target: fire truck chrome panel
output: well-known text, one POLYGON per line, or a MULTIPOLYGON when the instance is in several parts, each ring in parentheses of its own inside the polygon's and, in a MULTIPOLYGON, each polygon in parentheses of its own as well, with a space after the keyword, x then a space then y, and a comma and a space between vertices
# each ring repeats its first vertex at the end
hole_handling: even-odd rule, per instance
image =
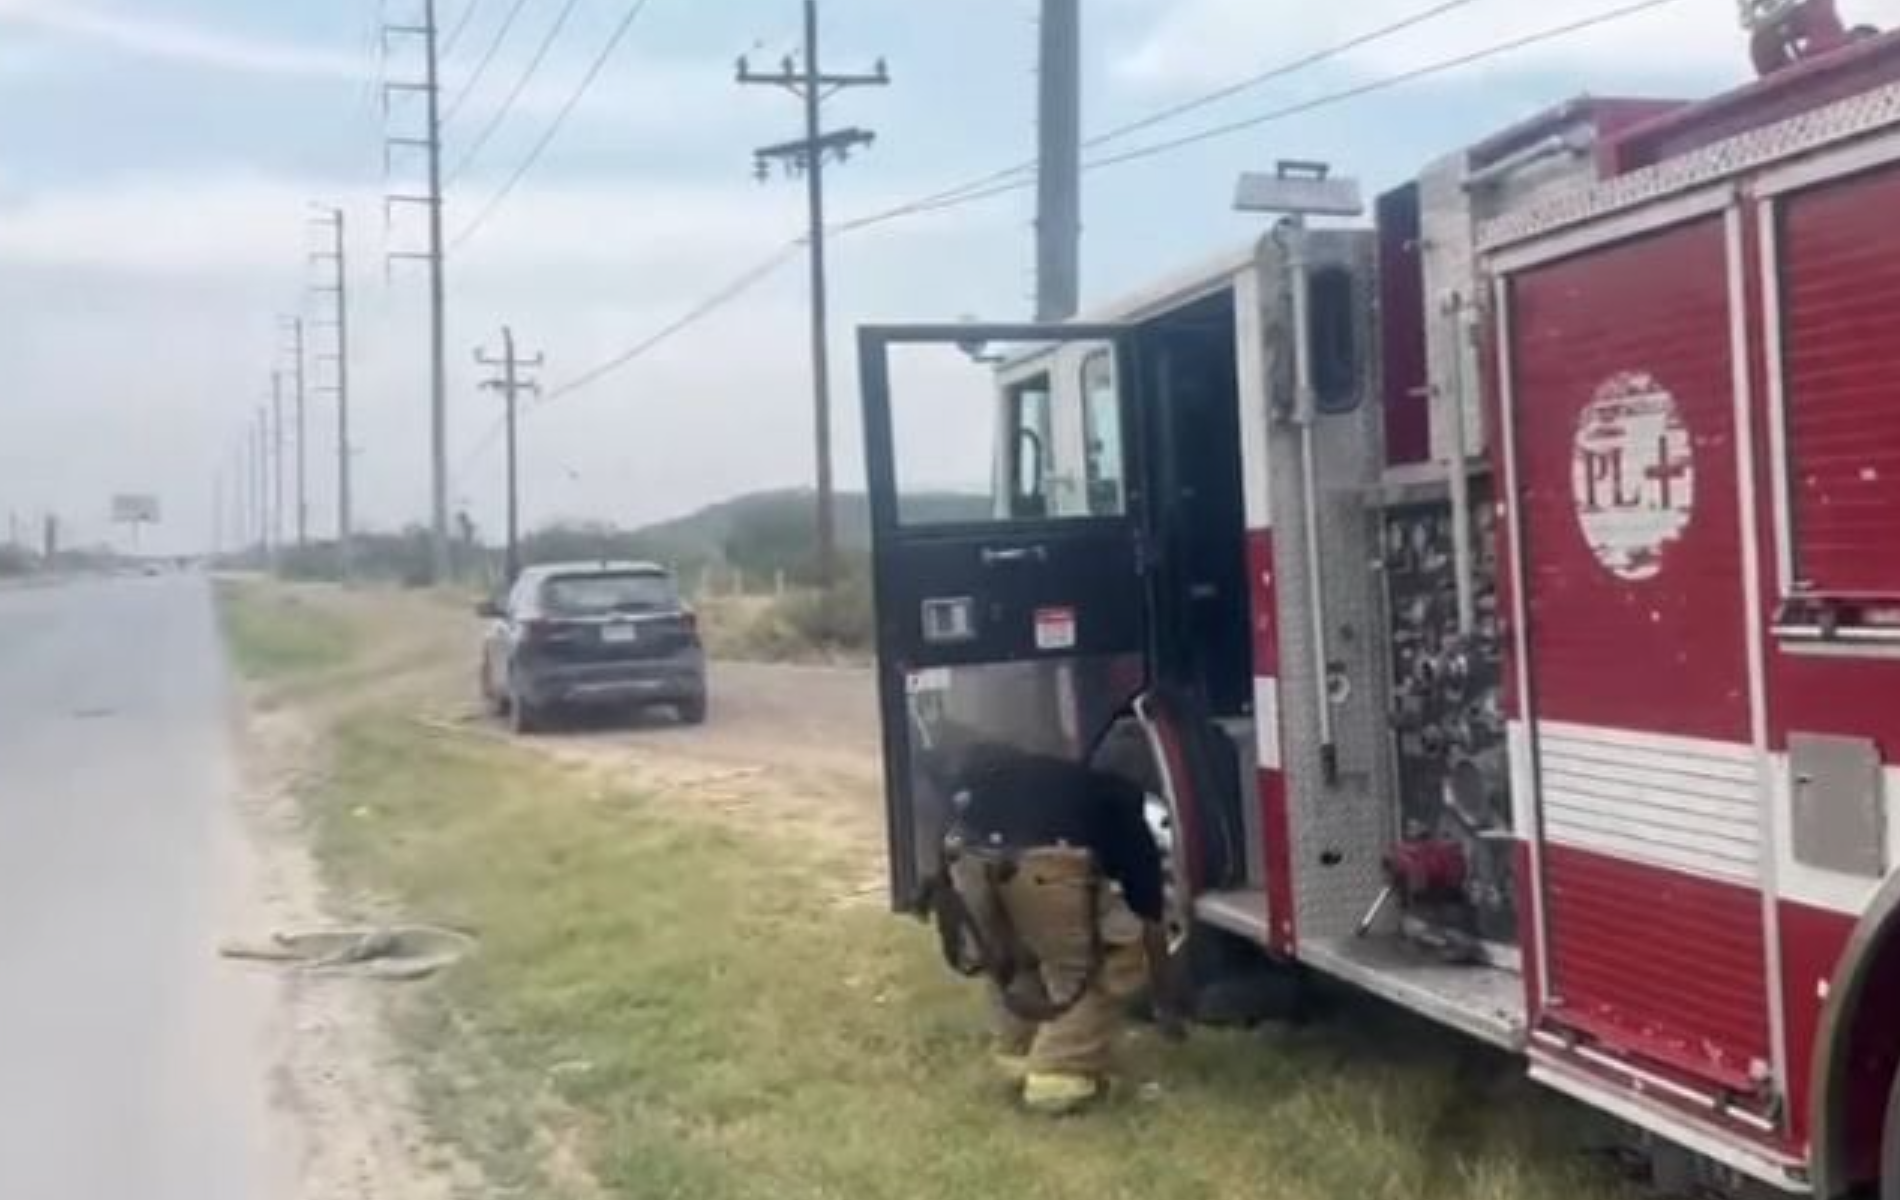
POLYGON ((1891 133, 1834 151, 1817 155, 1788 165, 1764 172, 1750 181, 1749 190, 1756 196, 1769 198, 1854 174, 1900 160, 1900 133, 1891 133))
POLYGON ((1310 966, 1427 1017, 1508 1051, 1522 1051, 1526 1040, 1525 1010, 1520 980, 1511 973, 1456 964, 1426 964, 1389 942, 1347 939, 1302 943, 1301 960, 1310 966))
POLYGON ((1797 155, 1820 150, 1868 133, 1883 132, 1900 121, 1900 85, 1887 85, 1736 136, 1663 162, 1500 218, 1481 227, 1480 247, 1493 251, 1566 227, 1577 225, 1774 164, 1797 155))
POLYGON ((1727 210, 1734 204, 1735 191, 1732 186, 1719 186, 1656 203, 1579 227, 1568 227, 1497 253, 1490 259, 1493 271, 1508 275, 1648 234, 1727 210))
MULTIPOLYGON (((1283 685, 1280 692, 1295 921, 1302 950, 1317 940, 1350 937, 1365 908, 1384 886, 1378 853, 1395 838, 1395 816, 1383 798, 1390 794, 1390 763, 1379 713, 1383 706, 1378 648, 1363 639, 1347 642, 1335 636, 1330 655, 1337 689, 1334 706, 1338 736, 1338 781, 1326 783, 1312 687, 1283 685)), ((1272 539, 1274 568, 1278 581, 1306 580, 1309 569, 1320 573, 1330 629, 1373 629, 1380 624, 1376 587, 1364 566, 1375 554, 1368 516, 1358 495, 1376 479, 1383 464, 1380 438, 1383 416, 1376 404, 1364 403, 1351 415, 1322 418, 1315 429, 1321 486, 1318 506, 1319 544, 1328 550, 1319 563, 1311 562, 1302 537, 1278 536, 1272 539)), ((1305 586, 1276 586, 1278 679, 1306 681, 1318 672, 1311 606, 1305 586)), ((1277 420, 1270 430, 1269 479, 1271 509, 1276 529, 1299 529, 1304 516, 1296 430, 1277 420)), ((1315 231, 1305 239, 1311 265, 1346 264, 1366 279, 1372 248, 1365 235, 1315 231)), ((1289 319, 1290 298, 1283 290, 1268 297, 1270 324, 1289 319)))

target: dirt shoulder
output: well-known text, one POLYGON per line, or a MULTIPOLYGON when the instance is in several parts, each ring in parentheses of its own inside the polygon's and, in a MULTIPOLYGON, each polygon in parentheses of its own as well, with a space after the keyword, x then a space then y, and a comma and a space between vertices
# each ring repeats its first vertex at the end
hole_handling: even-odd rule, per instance
MULTIPOLYGON (((232 940, 260 941, 273 935, 354 923, 357 904, 326 883, 312 849, 314 832, 303 799, 329 768, 326 722, 354 704, 354 680, 387 677, 350 599, 289 591, 251 604, 235 604, 227 591, 220 606, 240 676, 241 709, 236 713, 241 781, 240 815, 249 838, 256 904, 232 940)), ((388 986, 363 980, 300 974, 252 964, 252 968, 284 974, 274 1085, 278 1100, 292 1114, 300 1135, 299 1200, 354 1200, 371 1195, 388 1200, 451 1200, 480 1182, 452 1150, 436 1145, 422 1114, 391 1023, 393 997, 388 986)))
POLYGON ((393 1086, 362 1101, 398 1115, 383 1144, 354 1143, 368 1173, 434 1162, 448 1194, 364 1186, 360 1194, 567 1197, 882 1197, 953 1200, 1012 1193, 1055 1200, 1386 1197, 1396 1200, 1588 1200, 1617 1193, 1575 1150, 1574 1111, 1545 1102, 1521 1080, 1521 1067, 1387 1013, 1301 1029, 1198 1034, 1183 1048, 1132 1035, 1113 1100, 1085 1120, 1050 1126, 1015 1113, 989 1061, 982 997, 942 968, 924 932, 881 911, 882 860, 871 687, 865 673, 730 667, 715 670, 713 721, 697 731, 656 722, 513 740, 480 713, 471 692, 473 622, 426 598, 254 594, 289 618, 335 614, 351 631, 344 659, 260 694, 262 736, 276 719, 308 722, 316 740, 285 777, 296 837, 319 869, 328 913, 421 919, 474 934, 479 953, 435 982, 378 993, 377 1032, 325 1052, 371 1059, 371 1079, 393 1086))

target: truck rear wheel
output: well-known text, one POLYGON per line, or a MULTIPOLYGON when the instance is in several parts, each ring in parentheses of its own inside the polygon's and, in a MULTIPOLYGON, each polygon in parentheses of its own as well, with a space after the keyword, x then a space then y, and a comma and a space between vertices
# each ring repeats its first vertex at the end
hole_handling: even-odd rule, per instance
POLYGON ((1900 1200, 1900 1071, 1897 1071, 1889 1096, 1885 1118, 1880 1165, 1879 1200, 1900 1200))
POLYGON ((1304 1008, 1300 974, 1296 969, 1271 961, 1261 946, 1199 922, 1193 911, 1193 882, 1218 871, 1219 863, 1191 862, 1183 857, 1195 846, 1208 855, 1208 831, 1183 827, 1189 816, 1175 811, 1166 792, 1146 733, 1138 722, 1128 718, 1113 728, 1098 748, 1092 766, 1140 786, 1148 798, 1148 822, 1161 849, 1167 888, 1166 920, 1169 945, 1178 972, 1193 993, 1193 1017, 1197 1022, 1214 1026, 1245 1027, 1267 1022, 1296 1019, 1304 1008))

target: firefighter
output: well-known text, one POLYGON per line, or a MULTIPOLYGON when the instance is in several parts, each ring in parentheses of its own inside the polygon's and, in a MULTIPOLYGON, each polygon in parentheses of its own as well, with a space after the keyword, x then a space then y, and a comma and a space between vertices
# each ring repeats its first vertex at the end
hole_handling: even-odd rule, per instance
POLYGON ((937 892, 946 956, 967 975, 986 975, 998 1023, 998 1062, 1021 1080, 1021 1100, 1030 1111, 1058 1116, 1088 1107, 1106 1092, 1112 1046, 1126 1003, 1148 985, 1164 1032, 1178 1036, 1172 988, 1167 986, 1162 870, 1159 850, 1145 820, 1143 792, 1128 782, 1065 760, 990 747, 969 754, 962 768, 945 850, 946 878, 937 892))

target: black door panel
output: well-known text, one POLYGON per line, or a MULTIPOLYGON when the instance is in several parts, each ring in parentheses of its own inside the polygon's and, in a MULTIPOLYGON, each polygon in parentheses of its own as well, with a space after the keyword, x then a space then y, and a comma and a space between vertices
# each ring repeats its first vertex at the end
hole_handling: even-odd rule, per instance
MULTIPOLYGON (((1145 684, 1148 598, 1141 495, 1135 463, 1132 341, 1121 327, 868 327, 859 334, 877 595, 880 684, 894 905, 915 911, 935 870, 943 830, 964 752, 991 743, 1082 758, 1145 684), (1009 514, 930 525, 916 522, 917 496, 905 493, 906 471, 928 477, 933 466, 926 437, 922 464, 897 462, 904 396, 892 394, 893 353, 968 348, 983 386, 967 388, 968 422, 990 432, 996 452, 986 496, 969 497, 968 511, 1009 514), (990 358, 983 349, 997 343, 1037 346, 1032 353, 990 358), (1030 430, 1021 396, 1039 394, 1030 430), (1099 428, 1119 414, 1118 429, 1099 428)), ((947 443, 973 433, 952 423, 932 431, 947 443)), ((938 375, 919 371, 920 387, 935 386, 938 375)), ((919 444, 914 428, 905 437, 912 450, 919 444)))
POLYGON ((1125 652, 1141 644, 1144 609, 1138 548, 1119 521, 1067 529, 995 530, 961 537, 901 540, 883 553, 886 587, 881 596, 886 642, 899 664, 912 668, 1125 652))

